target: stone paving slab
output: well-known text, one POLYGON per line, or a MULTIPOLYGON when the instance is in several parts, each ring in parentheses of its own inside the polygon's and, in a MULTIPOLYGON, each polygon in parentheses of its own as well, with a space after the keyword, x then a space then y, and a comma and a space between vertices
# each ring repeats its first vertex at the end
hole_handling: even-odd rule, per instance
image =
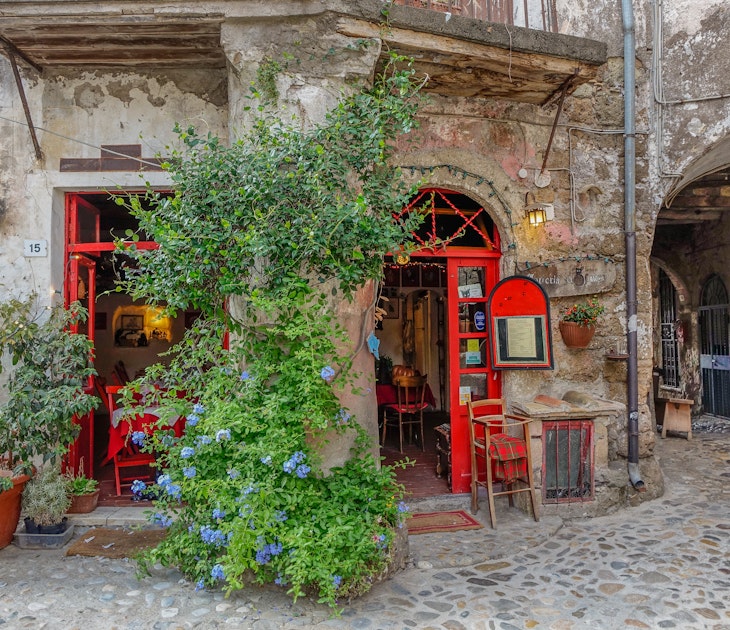
MULTIPOLYGON (((654 628, 730 630, 730 433, 699 431, 691 442, 681 438, 657 438, 656 449, 665 477, 665 496, 609 516, 591 519, 545 518, 538 522, 514 509, 499 507, 498 528, 449 533, 411 535, 409 567, 353 603, 343 602, 342 617, 332 617, 330 610, 304 598, 293 604, 278 587, 250 587, 227 598, 219 591, 198 591, 175 570, 157 567, 151 576, 138 580, 133 561, 63 556, 64 550, 23 550, 11 545, 0 552, 0 630, 20 628, 75 629, 104 629, 249 628, 257 630, 322 628, 458 630, 547 628, 556 630, 654 628)), ((447 498, 447 509, 468 509, 467 495, 447 498)), ((476 516, 484 522, 489 516, 483 507, 476 516)), ((107 524, 124 514, 104 515, 107 524)), ((421 504, 426 509, 437 503, 421 504)))

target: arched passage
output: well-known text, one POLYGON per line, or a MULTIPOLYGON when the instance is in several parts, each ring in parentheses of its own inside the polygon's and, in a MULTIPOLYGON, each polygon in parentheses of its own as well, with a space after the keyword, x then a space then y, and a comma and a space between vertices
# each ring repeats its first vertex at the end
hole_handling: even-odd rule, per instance
POLYGON ((677 318, 674 323, 661 319, 668 303, 660 288, 658 270, 654 277, 654 323, 655 357, 662 354, 656 351, 671 329, 677 333, 679 379, 670 395, 693 399, 695 403, 694 412, 702 411, 730 418, 730 405, 723 402, 726 375, 721 366, 727 353, 720 351, 728 331, 722 332, 718 312, 727 306, 707 303, 708 278, 713 285, 730 283, 730 163, 728 151, 730 139, 720 141, 686 167, 682 175, 668 192, 658 214, 652 249, 652 262, 657 270, 662 269, 676 291, 677 318))

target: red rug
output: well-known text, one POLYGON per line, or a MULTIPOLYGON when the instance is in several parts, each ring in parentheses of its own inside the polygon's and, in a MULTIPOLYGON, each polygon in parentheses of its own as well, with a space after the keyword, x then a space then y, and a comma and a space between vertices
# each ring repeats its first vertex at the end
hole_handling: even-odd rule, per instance
POLYGON ((477 529, 482 528, 482 524, 477 521, 464 511, 457 511, 424 513, 414 513, 406 522, 409 535, 477 529))

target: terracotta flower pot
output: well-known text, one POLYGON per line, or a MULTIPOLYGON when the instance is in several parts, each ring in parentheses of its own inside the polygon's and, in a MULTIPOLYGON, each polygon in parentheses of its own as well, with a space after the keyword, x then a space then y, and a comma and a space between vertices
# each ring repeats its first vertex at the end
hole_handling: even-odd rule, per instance
POLYGON ((586 348, 595 334, 595 325, 583 326, 576 322, 559 321, 559 329, 565 345, 572 348, 586 348))
POLYGON ((30 478, 28 475, 21 475, 13 478, 14 485, 12 489, 0 492, 0 549, 5 547, 11 543, 18 524, 21 511, 21 495, 26 483, 30 478))
POLYGON ((90 513, 97 507, 100 491, 96 489, 95 493, 83 495, 71 495, 71 505, 67 511, 67 513, 72 513, 76 514, 83 513, 90 513))

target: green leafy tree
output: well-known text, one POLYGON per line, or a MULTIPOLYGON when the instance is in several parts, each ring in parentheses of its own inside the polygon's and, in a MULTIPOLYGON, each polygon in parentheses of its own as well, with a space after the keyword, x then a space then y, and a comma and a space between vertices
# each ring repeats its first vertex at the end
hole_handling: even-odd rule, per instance
POLYGON ((0 457, 17 473, 30 472, 36 456, 53 463, 65 454, 78 433, 79 426, 73 422, 74 415, 83 416, 96 406, 98 399, 83 390, 89 376, 96 373, 91 363, 92 344, 86 336, 72 332, 73 326, 86 319, 87 311, 77 302, 67 309, 57 306, 49 310, 39 308, 35 295, 25 300, 12 299, 0 304, 0 349, 10 356, 13 366, 4 385, 6 397, 0 408, 0 457))
POLYGON ((171 310, 195 308, 203 314, 173 351, 169 365, 149 367, 145 378, 166 385, 156 394, 170 416, 187 415, 186 431, 181 439, 164 430, 132 437, 158 453, 163 471, 152 491, 137 483, 137 492, 157 495, 155 520, 171 528, 165 542, 146 555, 146 563, 159 561, 180 567, 203 588, 224 580, 231 589, 252 580, 286 585, 295 598, 308 591, 334 606, 337 599, 364 592, 390 560, 395 532, 403 523, 402 491, 391 468, 379 468, 364 430, 340 403, 341 393, 351 386, 351 341, 333 317, 332 303, 381 274, 386 253, 408 249, 410 236, 421 220, 418 212, 395 218, 416 190, 403 184, 398 170, 389 164, 395 138, 414 129, 419 86, 408 63, 395 57, 373 87, 342 99, 321 124, 307 130, 265 115, 237 143, 226 147, 214 137, 201 138, 193 129, 178 130, 184 147, 165 164, 175 185, 172 197, 147 192, 147 199, 131 199, 131 209, 143 231, 160 245, 153 253, 134 250, 134 234, 119 243, 138 263, 119 288, 139 299, 165 304, 171 310), (321 460, 318 447, 333 431, 352 432, 354 447, 346 464, 331 469, 321 460))

